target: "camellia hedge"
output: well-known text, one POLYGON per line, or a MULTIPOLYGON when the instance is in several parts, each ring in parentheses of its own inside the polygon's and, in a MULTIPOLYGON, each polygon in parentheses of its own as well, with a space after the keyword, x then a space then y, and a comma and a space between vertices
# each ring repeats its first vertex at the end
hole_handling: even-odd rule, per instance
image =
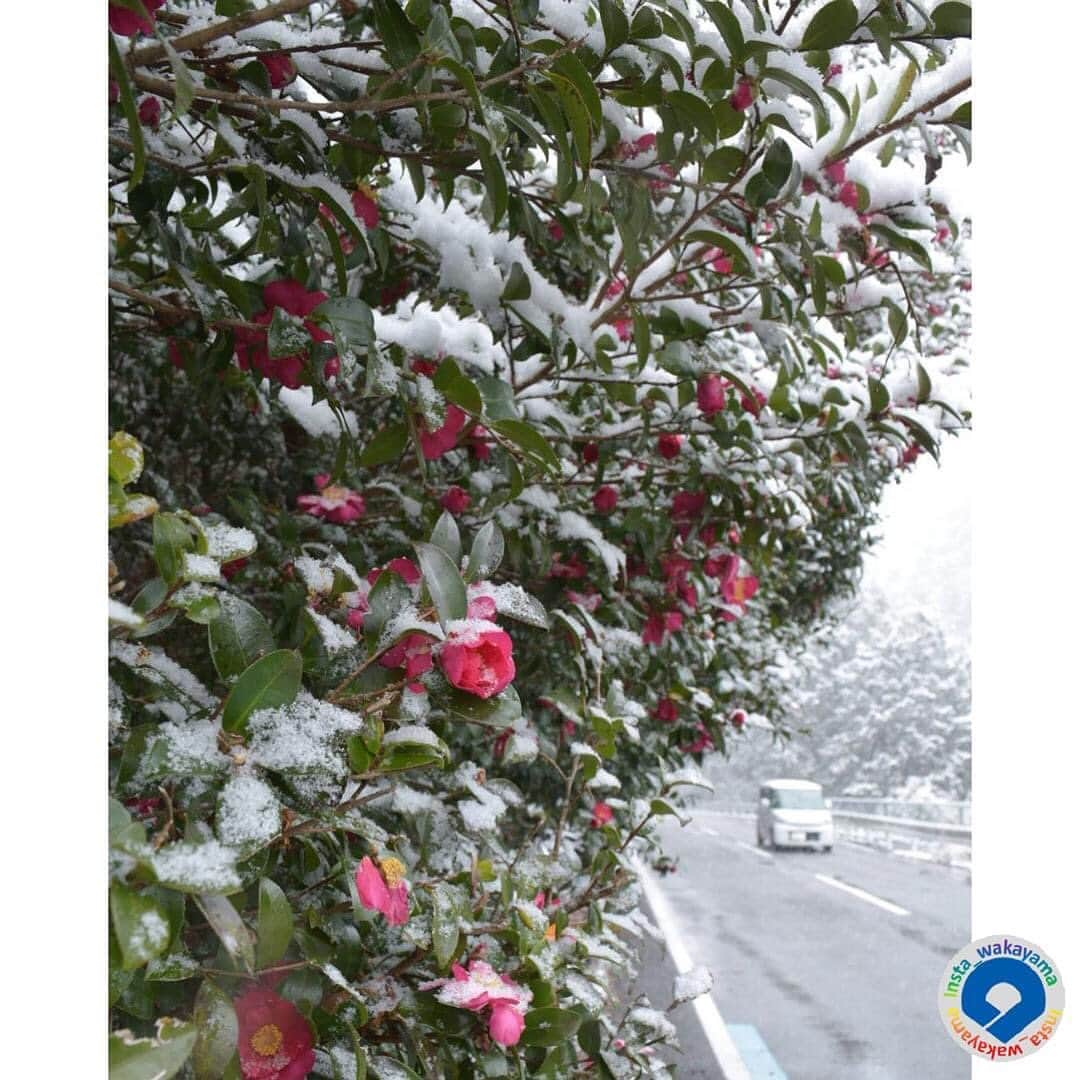
MULTIPOLYGON (((950 210, 946 186, 970 146, 969 7, 963 3, 671 0, 221 1, 130 0, 109 4, 110 146, 110 1060, 113 1079, 667 1076, 655 1046, 674 1037, 667 1007, 628 996, 628 974, 644 931, 633 867, 652 848, 651 827, 705 783, 698 764, 762 728, 784 728, 786 673, 803 637, 856 582, 882 487, 964 424, 965 226, 950 210)), ((676 1001, 708 988, 694 973, 676 986, 676 1001)))

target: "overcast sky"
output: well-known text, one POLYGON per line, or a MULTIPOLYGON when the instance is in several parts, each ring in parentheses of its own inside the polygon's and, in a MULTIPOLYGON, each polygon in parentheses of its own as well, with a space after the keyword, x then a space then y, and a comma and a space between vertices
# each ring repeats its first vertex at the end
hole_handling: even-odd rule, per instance
POLYGON ((940 468, 926 455, 921 455, 915 468, 887 490, 881 504, 883 520, 880 530, 882 539, 867 560, 863 586, 882 590, 894 606, 919 610, 941 626, 955 646, 970 652, 971 494, 973 479, 971 440, 968 432, 945 441, 940 468))

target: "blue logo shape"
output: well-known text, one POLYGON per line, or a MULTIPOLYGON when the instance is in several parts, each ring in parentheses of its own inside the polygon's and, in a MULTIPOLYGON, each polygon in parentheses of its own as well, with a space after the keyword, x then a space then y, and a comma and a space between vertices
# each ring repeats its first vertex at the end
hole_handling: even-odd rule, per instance
POLYGON ((961 1008, 965 1014, 1003 1044, 1007 1044, 1045 1011, 1047 998, 1042 979, 1030 965, 1011 957, 998 957, 979 963, 965 980, 961 995, 961 1008), (993 988, 1003 983, 1012 986, 1021 996, 1019 1001, 1004 1013, 986 999, 993 988))

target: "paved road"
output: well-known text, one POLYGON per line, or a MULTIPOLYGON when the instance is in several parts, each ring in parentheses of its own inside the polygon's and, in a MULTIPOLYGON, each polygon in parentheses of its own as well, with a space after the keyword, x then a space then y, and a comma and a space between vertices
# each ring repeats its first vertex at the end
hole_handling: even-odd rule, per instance
MULTIPOLYGON (((659 881, 692 959, 714 972, 713 997, 725 1021, 745 1043, 746 1025, 753 1025, 782 1072, 771 1071, 759 1062, 753 1080, 784 1076, 791 1080, 965 1080, 970 1076, 970 1058, 946 1037, 936 1011, 936 986, 949 956, 970 940, 970 883, 965 871, 839 842, 830 855, 791 851, 762 853, 754 847, 754 822, 698 810, 692 823, 681 830, 674 824, 664 832, 665 850, 678 860, 678 870, 659 881), (868 894, 872 900, 818 879, 819 874, 868 894)), ((685 1053, 678 1060, 680 1080, 715 1080, 719 1073, 691 1005, 674 1011, 685 1053)), ((653 944, 647 954, 640 985, 661 1009, 670 999, 671 961, 653 944)))

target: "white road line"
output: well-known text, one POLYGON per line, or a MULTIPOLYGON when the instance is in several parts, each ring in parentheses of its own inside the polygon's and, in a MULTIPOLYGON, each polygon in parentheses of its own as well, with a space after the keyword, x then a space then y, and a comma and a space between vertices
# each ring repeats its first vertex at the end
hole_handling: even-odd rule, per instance
POLYGON ((827 875, 821 874, 814 874, 817 880, 837 888, 894 914, 901 916, 911 915, 910 911, 861 889, 847 884, 827 875))
MULTIPOLYGON (((711 995, 705 994, 693 999, 692 1005, 720 1068, 722 1080, 753 1080, 711 995)), ((646 898, 656 923, 663 933, 670 955, 679 974, 690 971, 695 965, 681 935, 676 917, 664 893, 650 870, 636 858, 634 864, 646 898)))
POLYGON ((768 861, 772 860, 773 856, 769 853, 757 847, 741 841, 735 841, 737 846, 750 852, 768 861))

